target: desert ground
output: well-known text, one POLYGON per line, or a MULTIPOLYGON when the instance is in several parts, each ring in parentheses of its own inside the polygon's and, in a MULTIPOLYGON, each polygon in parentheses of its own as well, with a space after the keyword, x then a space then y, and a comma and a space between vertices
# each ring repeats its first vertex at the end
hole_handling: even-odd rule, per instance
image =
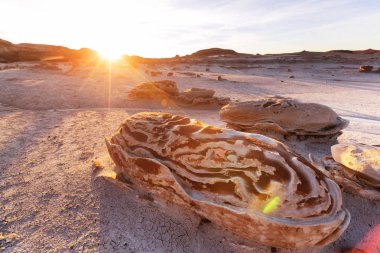
MULTIPOLYGON (((343 193, 343 204, 351 213, 351 224, 339 240, 326 247, 294 251, 272 248, 244 240, 176 206, 163 207, 133 189, 120 188, 93 173, 93 162, 96 161, 106 167, 114 166, 106 150, 104 138, 111 135, 128 115, 144 111, 166 111, 189 116, 220 127, 225 125, 219 118, 219 111, 163 107, 152 103, 130 100, 127 95, 129 90, 141 82, 166 79, 175 81, 181 90, 196 87, 216 90, 216 96, 224 96, 241 101, 268 96, 278 95, 328 105, 351 123, 337 140, 343 142, 351 140, 372 145, 380 145, 380 73, 358 73, 358 65, 369 64, 380 67, 380 56, 340 54, 338 58, 313 60, 302 56, 286 56, 287 61, 280 61, 274 56, 261 56, 263 62, 245 66, 241 64, 220 61, 216 63, 194 63, 121 65, 103 66, 74 66, 68 63, 52 63, 42 64, 34 62, 0 63, 0 252, 7 252, 341 252, 380 252, 380 204, 372 202, 350 194, 343 193), (163 73, 152 77, 149 71, 159 71, 163 73), (174 72, 173 76, 168 77, 167 72, 174 72)), ((330 144, 317 144, 304 141, 287 143, 304 156, 311 153, 319 159, 330 154, 330 144)))

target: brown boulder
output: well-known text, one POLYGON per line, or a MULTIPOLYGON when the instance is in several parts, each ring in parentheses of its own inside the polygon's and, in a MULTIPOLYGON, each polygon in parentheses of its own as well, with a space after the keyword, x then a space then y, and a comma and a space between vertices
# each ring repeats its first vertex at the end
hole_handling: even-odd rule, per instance
POLYGON ((210 89, 194 88, 190 88, 192 89, 188 89, 183 92, 182 92, 179 94, 193 99, 196 98, 210 98, 214 96, 215 92, 215 91, 210 89))
POLYGON ((323 162, 326 170, 327 170, 331 178, 341 186, 342 186, 343 190, 347 192, 373 201, 380 202, 380 148, 378 147, 355 143, 349 143, 345 144, 338 144, 331 147, 332 157, 326 157, 323 162))
POLYGON ((363 65, 359 67, 359 72, 366 73, 368 73, 372 71, 373 70, 373 66, 367 65, 363 65))
POLYGON ((130 91, 129 92, 128 96, 131 98, 136 99, 155 99, 157 100, 168 99, 172 96, 175 96, 179 94, 178 89, 175 82, 167 80, 162 80, 164 81, 149 82, 140 84, 136 86, 130 91))
POLYGON ((192 88, 180 93, 179 95, 174 98, 175 103, 180 106, 187 107, 201 107, 206 109, 213 108, 219 108, 222 106, 227 105, 230 100, 231 99, 227 98, 214 97, 215 92, 214 90, 198 88, 192 88))
POLYGON ((278 138, 294 135, 299 136, 329 137, 334 138, 340 134, 342 129, 348 125, 348 121, 341 118, 330 108, 321 104, 311 103, 302 103, 290 98, 273 97, 261 99, 230 104, 222 108, 220 112, 220 116, 221 120, 227 123, 227 127, 246 132, 252 132, 259 133, 278 138))
POLYGON ((157 87, 164 91, 168 94, 172 96, 175 96, 179 94, 179 92, 178 88, 176 84, 176 82, 168 80, 160 80, 162 81, 157 81, 153 82, 157 87))

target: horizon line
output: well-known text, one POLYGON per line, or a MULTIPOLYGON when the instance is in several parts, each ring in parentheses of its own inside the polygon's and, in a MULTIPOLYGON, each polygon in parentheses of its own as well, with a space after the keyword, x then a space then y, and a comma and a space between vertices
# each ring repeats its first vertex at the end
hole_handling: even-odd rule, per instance
MULTIPOLYGON (((245 52, 237 51, 233 48, 211 47, 202 48, 191 53, 180 55, 182 54, 176 54, 173 56, 163 56, 157 57, 143 56, 136 54, 129 54, 126 52, 121 54, 122 57, 126 56, 131 57, 138 57, 155 59, 168 58, 173 58, 177 56, 184 57, 189 56, 193 54, 202 50, 215 49, 232 50, 239 54, 258 55, 274 55, 293 54, 305 52, 314 53, 325 53, 335 51, 350 51, 357 52, 371 50, 380 52, 380 49, 369 48, 363 49, 332 49, 324 51, 305 50, 305 49, 299 51, 287 52, 260 53, 256 52, 245 52)), ((25 44, 40 45, 47 46, 64 47, 71 50, 79 50, 88 49, 99 53, 99 50, 89 47, 73 47, 69 45, 57 44, 46 44, 42 42, 18 42, 2 38, 0 38, 0 42, 2 40, 11 43, 15 45, 25 44)))

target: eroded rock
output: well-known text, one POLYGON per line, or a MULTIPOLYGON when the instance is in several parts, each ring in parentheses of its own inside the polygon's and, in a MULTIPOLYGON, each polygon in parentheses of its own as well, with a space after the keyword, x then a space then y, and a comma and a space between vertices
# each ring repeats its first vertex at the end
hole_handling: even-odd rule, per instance
POLYGON ((210 98, 214 96, 215 92, 215 91, 210 89, 194 88, 190 88, 192 89, 188 89, 183 92, 180 93, 180 95, 187 97, 191 99, 198 98, 210 98))
POLYGON ((228 98, 218 97, 214 97, 215 92, 214 90, 197 88, 192 88, 180 93, 179 96, 175 97, 174 100, 176 104, 182 107, 192 107, 215 108, 219 108, 229 103, 230 99, 228 98))
POLYGON ((334 180, 344 188, 347 192, 367 198, 371 200, 380 201, 380 148, 378 147, 355 143, 348 143, 346 144, 338 144, 331 147, 332 157, 326 157, 324 161, 325 167, 331 174, 334 180))
POLYGON ((258 133, 270 136, 279 139, 286 138, 290 136, 297 136, 301 139, 312 137, 322 140, 327 139, 334 139, 341 134, 341 130, 348 125, 348 121, 340 117, 330 108, 321 104, 311 103, 302 103, 296 100, 290 98, 276 97, 268 97, 270 98, 259 99, 246 102, 242 102, 230 104, 222 108, 220 112, 220 116, 221 120, 227 123, 227 127, 241 131, 258 133))
POLYGON ((214 97, 215 92, 214 90, 198 88, 192 88, 180 93, 175 82, 167 80, 162 81, 158 81, 143 83, 138 85, 132 89, 129 93, 129 97, 133 99, 152 99, 160 101, 169 101, 177 106, 184 107, 193 107, 205 109, 218 109, 223 106, 229 103, 230 99, 222 97, 214 97))
POLYGON ((341 193, 338 186, 307 161, 292 151, 282 143, 261 135, 244 133, 226 129, 221 129, 190 118, 166 113, 138 113, 126 119, 113 136, 107 139, 107 146, 109 153, 116 165, 116 174, 121 174, 142 190, 163 201, 173 202, 245 238, 271 246, 287 248, 301 248, 326 245, 338 238, 348 226, 350 218, 349 212, 341 207, 341 193))
POLYGON ((158 81, 142 83, 134 87, 128 94, 129 97, 135 99, 154 99, 159 100, 168 99, 172 96, 178 95, 179 92, 175 82, 167 80, 162 80, 164 81, 158 81))

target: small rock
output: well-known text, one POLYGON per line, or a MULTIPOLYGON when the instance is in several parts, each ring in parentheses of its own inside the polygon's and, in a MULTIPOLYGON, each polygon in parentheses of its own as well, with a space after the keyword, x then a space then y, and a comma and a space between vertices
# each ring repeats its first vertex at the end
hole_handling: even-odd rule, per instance
POLYGON ((363 65, 359 67, 359 72, 364 73, 368 73, 372 71, 373 70, 373 66, 367 65, 363 65))
POLYGON ((160 71, 151 71, 151 73, 150 73, 152 77, 159 76, 157 75, 162 75, 162 72, 160 71))

